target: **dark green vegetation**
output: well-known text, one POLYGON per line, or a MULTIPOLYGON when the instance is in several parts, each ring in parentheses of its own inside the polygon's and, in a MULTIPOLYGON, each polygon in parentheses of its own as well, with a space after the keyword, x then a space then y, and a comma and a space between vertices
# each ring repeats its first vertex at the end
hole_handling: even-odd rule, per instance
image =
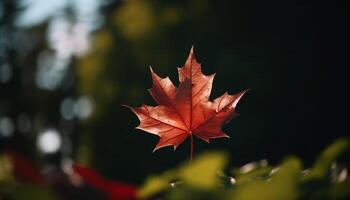
MULTIPOLYGON (((173 169, 166 171, 161 174, 148 176, 144 183, 139 188, 137 192, 137 199, 165 199, 175 200, 182 199, 201 200, 205 199, 210 200, 219 199, 226 200, 253 200, 257 199, 280 200, 342 200, 349 199, 350 195, 350 182, 347 169, 343 164, 344 156, 348 157, 350 144, 348 139, 339 139, 323 151, 318 157, 311 168, 304 169, 300 159, 293 156, 286 157, 280 164, 272 166, 268 164, 266 160, 249 163, 239 168, 232 168, 227 166, 229 159, 228 153, 214 151, 204 153, 196 158, 192 163, 185 163, 173 169)), ((4 174, 0 174, 0 194, 7 199, 19 200, 23 199, 48 200, 52 200, 56 199, 55 193, 48 187, 41 187, 23 184, 14 178, 10 168, 11 164, 3 155, 0 159, 0 169, 4 174)))
POLYGON ((263 161, 250 163, 238 169, 227 168, 228 155, 222 152, 214 152, 206 153, 200 156, 191 164, 186 164, 157 176, 150 176, 139 192, 140 196, 145 197, 153 196, 157 195, 162 196, 166 199, 223 199, 246 200, 264 199, 273 200, 298 200, 343 199, 349 199, 350 195, 350 182, 347 176, 347 169, 336 161, 349 147, 349 140, 338 140, 322 152, 310 169, 303 169, 302 163, 299 158, 291 156, 284 159, 280 164, 273 166, 269 165, 263 161), (225 168, 228 173, 223 172, 225 168), (173 184, 169 185, 172 180, 173 184))

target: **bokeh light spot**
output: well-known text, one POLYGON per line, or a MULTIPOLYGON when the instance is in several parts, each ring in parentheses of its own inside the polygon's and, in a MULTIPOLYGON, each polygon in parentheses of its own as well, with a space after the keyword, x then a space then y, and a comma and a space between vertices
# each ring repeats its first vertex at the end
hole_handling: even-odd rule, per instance
POLYGON ((53 129, 49 129, 44 131, 38 136, 37 143, 39 150, 43 152, 44 153, 54 153, 58 151, 61 146, 62 140, 60 135, 58 131, 53 129))
POLYGON ((90 98, 84 96, 84 97, 79 98, 76 103, 76 114, 79 119, 84 119, 88 118, 91 114, 93 110, 93 104, 90 98))
POLYGON ((6 117, 0 119, 0 135, 4 136, 5 137, 9 137, 13 134, 14 130, 14 127, 13 122, 10 118, 6 117))
POLYGON ((65 98, 61 104, 60 109, 62 117, 67 120, 72 120, 74 117, 74 112, 75 108, 74 108, 75 106, 74 101, 70 98, 66 98, 66 100, 65 98))

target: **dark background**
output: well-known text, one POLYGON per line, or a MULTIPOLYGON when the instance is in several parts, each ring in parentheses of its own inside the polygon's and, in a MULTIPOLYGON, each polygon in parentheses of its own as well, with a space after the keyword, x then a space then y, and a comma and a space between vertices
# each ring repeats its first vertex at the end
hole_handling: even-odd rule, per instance
MULTIPOLYGON (((62 85, 54 90, 46 91, 35 87, 33 81, 25 84, 18 77, 34 78, 36 71, 36 58, 42 49, 50 49, 44 38, 48 21, 25 29, 13 27, 11 30, 37 38, 22 60, 18 60, 20 48, 4 48, 7 53, 2 57, 8 61, 14 69, 14 78, 9 82, 0 84, 0 114, 15 118, 17 114, 25 111, 42 123, 31 130, 32 134, 23 137, 16 129, 11 138, 0 138, 3 148, 15 148, 34 158, 40 163, 60 163, 65 156, 88 163, 108 178, 140 184, 148 174, 158 173, 173 167, 189 158, 189 144, 187 140, 174 152, 170 146, 151 153, 158 140, 156 136, 134 129, 138 124, 137 117, 121 104, 139 106, 143 103, 151 105, 156 105, 146 90, 152 86, 149 65, 162 77, 169 76, 177 84, 177 68, 183 65, 192 45, 195 47, 195 54, 202 67, 205 74, 216 73, 213 88, 212 99, 227 91, 232 94, 248 88, 251 90, 241 99, 237 109, 241 115, 222 128, 232 139, 215 139, 208 144, 195 138, 195 155, 210 149, 221 149, 231 153, 231 166, 238 166, 248 162, 266 158, 274 165, 288 155, 296 155, 302 158, 306 167, 310 165, 321 150, 335 139, 348 134, 345 96, 347 92, 346 62, 342 60, 346 54, 346 32, 334 1, 260 1, 256 0, 242 1, 196 1, 111 1, 103 5, 99 9, 104 19, 103 25, 91 33, 91 51, 83 56, 73 56, 67 73, 62 85), (71 152, 67 155, 60 151, 56 154, 38 155, 35 145, 36 132, 47 126, 55 127, 62 132, 70 132, 69 137, 73 144, 71 152), (95 108, 91 118, 64 122, 70 126, 63 126, 59 110, 61 102, 66 96, 75 97, 86 95, 93 99, 95 108), (66 128, 74 125, 74 129, 66 128)), ((2 5, 6 13, 15 13, 21 11, 4 6, 12 4, 5 1, 2 5)), ((2 20, 2 26, 10 26, 15 18, 9 17, 2 20)), ((66 15, 75 16, 67 9, 66 15)), ((26 44, 34 41, 27 39, 26 44)))

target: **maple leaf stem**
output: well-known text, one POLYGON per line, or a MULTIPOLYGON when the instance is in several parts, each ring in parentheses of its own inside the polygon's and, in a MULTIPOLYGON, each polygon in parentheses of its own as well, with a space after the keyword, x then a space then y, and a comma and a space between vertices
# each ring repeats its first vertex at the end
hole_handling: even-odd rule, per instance
MULTIPOLYGON (((193 101, 192 97, 193 99, 192 92, 193 88, 191 88, 190 93, 190 122, 189 126, 191 130, 192 126, 192 116, 193 112, 192 114, 193 105, 193 101)), ((193 135, 191 131, 190 133, 190 163, 192 163, 193 153, 193 135)), ((190 83, 193 84, 192 81, 192 75, 193 77, 192 73, 193 55, 193 46, 191 49, 190 57, 191 55, 190 62, 190 83)))
POLYGON ((193 134, 190 134, 190 163, 192 163, 193 155, 193 145, 194 147, 193 142, 193 134))

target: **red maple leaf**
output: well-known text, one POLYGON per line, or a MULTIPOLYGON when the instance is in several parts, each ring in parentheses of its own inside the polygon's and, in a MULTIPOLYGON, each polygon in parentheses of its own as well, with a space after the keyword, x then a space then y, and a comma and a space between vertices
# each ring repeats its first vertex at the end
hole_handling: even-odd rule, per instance
POLYGON ((213 101, 208 100, 212 89, 212 84, 215 74, 207 76, 202 73, 201 66, 196 60, 193 51, 193 46, 186 61, 182 68, 178 68, 179 82, 179 86, 176 88, 169 78, 161 78, 151 69, 151 73, 153 82, 153 86, 149 91, 153 98, 160 105, 156 106, 143 105, 140 107, 129 107, 137 116, 140 121, 140 125, 136 128, 159 136, 160 139, 154 150, 167 146, 174 146, 174 150, 180 144, 189 136, 191 137, 191 156, 192 158, 193 135, 207 142, 213 138, 230 137, 221 130, 222 125, 238 114, 235 110, 236 105, 246 90, 234 95, 224 94, 213 101))

